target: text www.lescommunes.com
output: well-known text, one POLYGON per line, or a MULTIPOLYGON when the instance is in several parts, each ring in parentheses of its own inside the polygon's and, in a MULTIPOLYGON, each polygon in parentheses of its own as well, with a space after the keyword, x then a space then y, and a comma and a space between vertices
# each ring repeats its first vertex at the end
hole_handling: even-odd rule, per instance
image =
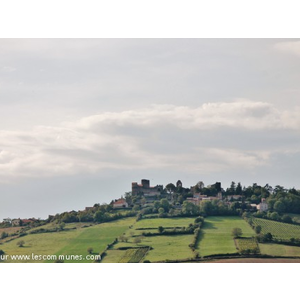
POLYGON ((30 261, 28 260, 37 261, 51 260, 55 261, 57 260, 64 261, 72 261, 93 260, 101 260, 101 256, 99 255, 92 255, 92 254, 84 256, 85 255, 39 255, 32 253, 33 254, 23 255, 18 254, 14 255, 1 255, 1 259, 2 261, 9 260, 9 259, 13 261, 30 261))

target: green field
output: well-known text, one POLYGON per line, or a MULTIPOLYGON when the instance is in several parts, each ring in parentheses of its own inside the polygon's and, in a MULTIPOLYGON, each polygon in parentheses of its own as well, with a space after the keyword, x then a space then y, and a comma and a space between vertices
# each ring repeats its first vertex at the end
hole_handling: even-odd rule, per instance
MULTIPOLYGON (((33 252, 36 255, 82 255, 84 259, 78 262, 93 262, 93 260, 85 260, 85 256, 87 255, 87 248, 92 247, 97 254, 105 249, 106 245, 110 243, 136 221, 134 217, 101 224, 90 227, 67 231, 56 232, 52 233, 32 234, 27 235, 7 243, 1 245, 0 249, 4 250, 6 255, 27 255, 31 256, 33 252), (24 247, 18 247, 16 243, 22 239, 25 243, 24 247)), ((41 262, 40 260, 25 259, 20 262, 41 262)), ((11 259, 7 262, 19 262, 21 260, 15 261, 11 259)), ((71 260, 70 262, 75 262, 75 260, 71 260)), ((65 262, 69 262, 66 259, 65 262)))
POLYGON ((300 238, 300 226, 298 225, 291 224, 273 221, 271 220, 262 219, 258 218, 253 218, 253 222, 255 226, 260 225, 262 229, 261 234, 271 233, 273 237, 278 239, 289 240, 292 238, 300 238))
POLYGON ((259 254, 259 246, 255 237, 251 237, 253 238, 239 238, 235 239, 236 244, 238 249, 240 253, 244 254, 248 252, 248 254, 251 253, 259 254))
POLYGON ((283 245, 281 244, 264 244, 260 243, 259 246, 261 254, 266 254, 276 256, 299 256, 300 258, 300 247, 283 245))
POLYGON ((216 217, 209 217, 205 218, 204 224, 201 231, 200 240, 198 247, 200 255, 203 256, 217 254, 236 253, 237 251, 233 238, 231 234, 233 227, 241 228, 243 233, 242 237, 251 237, 255 235, 254 231, 252 229, 248 223, 241 218, 237 216, 218 216, 216 217))
POLYGON ((187 227, 189 224, 194 223, 195 218, 185 218, 182 217, 178 218, 159 218, 147 219, 143 219, 137 222, 133 227, 133 229, 140 228, 158 228, 159 226, 168 227, 187 227))
POLYGON ((150 260, 151 262, 167 260, 172 260, 189 258, 193 257, 193 253, 188 245, 193 241, 193 234, 168 236, 153 236, 143 237, 142 235, 143 231, 148 232, 158 232, 158 227, 161 226, 170 228, 175 227, 187 227, 189 224, 194 223, 195 218, 156 218, 152 219, 143 219, 137 222, 123 234, 128 237, 128 242, 120 242, 113 246, 113 250, 109 250, 103 260, 104 263, 111 262, 119 262, 125 251, 117 250, 122 247, 136 247, 151 246, 153 249, 148 252, 144 260, 150 260), (135 236, 141 236, 142 240, 138 245, 134 242, 135 236))

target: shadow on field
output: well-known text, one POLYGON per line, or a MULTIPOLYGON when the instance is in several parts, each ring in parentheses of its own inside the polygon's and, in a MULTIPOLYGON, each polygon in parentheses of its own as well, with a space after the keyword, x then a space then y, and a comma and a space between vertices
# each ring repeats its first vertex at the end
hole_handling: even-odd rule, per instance
POLYGON ((217 229, 217 227, 215 227, 213 223, 205 221, 204 222, 204 223, 201 229, 199 237, 196 244, 196 249, 199 249, 199 245, 201 241, 204 237, 205 235, 205 231, 204 233, 203 229, 217 229))
POLYGON ((204 223, 202 229, 217 229, 217 227, 215 227, 213 223, 204 221, 204 223))

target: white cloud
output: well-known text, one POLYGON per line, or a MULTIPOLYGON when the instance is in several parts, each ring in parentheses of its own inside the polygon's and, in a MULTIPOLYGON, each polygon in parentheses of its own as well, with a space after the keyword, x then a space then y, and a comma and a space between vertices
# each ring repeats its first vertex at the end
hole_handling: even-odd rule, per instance
POLYGON ((183 129, 191 129, 204 130, 218 128, 226 126, 252 130, 271 129, 278 128, 300 130, 300 108, 281 111, 275 108, 272 104, 264 102, 255 102, 243 99, 232 102, 207 103, 195 108, 184 106, 162 105, 157 105, 147 109, 131 110, 120 112, 109 112, 91 116, 82 119, 74 125, 77 129, 94 130, 109 130, 116 127, 132 126, 147 127, 170 125, 183 129))
POLYGON ((26 177, 57 176, 96 172, 108 169, 158 169, 167 168, 171 170, 187 169, 193 172, 212 172, 217 170, 236 169, 252 169, 267 164, 273 151, 285 151, 289 148, 281 145, 276 149, 266 146, 259 150, 255 144, 247 150, 242 147, 232 147, 231 142, 238 138, 230 133, 233 129, 246 131, 268 132, 280 129, 289 130, 299 130, 300 110, 292 110, 280 111, 270 104, 263 102, 254 102, 247 100, 238 100, 233 102, 207 103, 195 108, 184 106, 153 106, 148 109, 131 110, 119 112, 108 112, 84 118, 72 123, 65 123, 60 126, 52 127, 39 126, 30 131, 0 131, 0 182, 10 181, 11 178, 26 177), (215 145, 211 145, 210 140, 204 137, 198 140, 194 135, 201 131, 216 135, 215 145), (224 132, 227 134, 228 144, 217 140, 224 132), (179 138, 188 134, 192 135, 186 143, 182 143, 179 138))

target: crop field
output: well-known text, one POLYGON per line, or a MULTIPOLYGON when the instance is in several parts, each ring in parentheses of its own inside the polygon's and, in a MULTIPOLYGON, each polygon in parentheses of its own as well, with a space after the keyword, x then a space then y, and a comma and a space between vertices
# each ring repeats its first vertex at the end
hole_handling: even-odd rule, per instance
POLYGON ((149 236, 145 237, 141 235, 144 232, 158 232, 158 227, 161 226, 170 229, 176 227, 188 227, 189 224, 194 223, 195 218, 155 218, 153 219, 143 219, 135 223, 132 227, 127 229, 123 234, 128 238, 127 242, 119 242, 111 249, 107 251, 107 256, 104 257, 103 262, 119 262, 126 250, 119 250, 123 247, 152 247, 153 249, 149 250, 143 260, 150 260, 151 262, 167 260, 174 260, 194 257, 189 245, 193 239, 193 234, 166 236, 149 236), (135 239, 138 235, 142 240, 136 244, 135 239))
POLYGON ((31 257, 32 254, 39 255, 82 255, 84 259, 79 261, 70 260, 64 262, 94 262, 91 260, 86 260, 85 258, 87 254, 87 248, 92 247, 94 251, 93 254, 97 254, 101 252, 105 249, 106 245, 114 241, 114 239, 124 232, 130 226, 135 222, 135 218, 127 218, 116 221, 105 223, 89 227, 72 230, 50 233, 34 234, 30 234, 16 239, 10 242, 1 245, 1 249, 11 258, 7 262, 41 262, 41 260, 33 260, 31 257), (10 255, 29 255, 29 259, 17 260, 12 260, 10 255), (25 243, 24 247, 18 247, 17 242, 22 239, 25 243))
POLYGON ((300 238, 300 226, 298 225, 291 224, 278 222, 270 220, 263 219, 257 218, 253 218, 253 222, 255 226, 260 225, 262 229, 261 233, 263 234, 270 233, 273 235, 272 236, 278 239, 289 240, 292 238, 300 238))
POLYGON ((159 226, 166 227, 182 227, 187 226, 191 223, 194 223, 195 218, 186 218, 180 217, 182 218, 161 218, 147 219, 143 219, 137 222, 133 227, 133 229, 142 228, 158 228, 159 226))
POLYGON ((15 233, 19 231, 19 230, 23 228, 24 227, 9 227, 7 228, 0 228, 0 235, 4 232, 8 233, 9 234, 15 233))
POLYGON ((140 262, 147 252, 148 252, 149 248, 138 248, 134 249, 130 249, 126 250, 124 255, 123 256, 119 261, 121 263, 136 263, 140 262))
POLYGON ((244 253, 248 251, 252 252, 259 253, 259 247, 257 242, 255 238, 253 237, 251 238, 241 238, 235 239, 239 252, 244 253))
POLYGON ((259 245, 261 254, 266 254, 276 256, 299 256, 300 258, 300 247, 295 246, 291 246, 279 244, 260 243, 259 245))
POLYGON ((231 234, 234 227, 241 228, 243 233, 242 237, 251 237, 255 235, 254 231, 252 229, 248 223, 241 218, 237 216, 218 216, 214 217, 206 217, 201 230, 200 237, 198 245, 198 250, 201 256, 206 256, 208 255, 219 254, 236 253, 237 251, 232 235, 231 234))

